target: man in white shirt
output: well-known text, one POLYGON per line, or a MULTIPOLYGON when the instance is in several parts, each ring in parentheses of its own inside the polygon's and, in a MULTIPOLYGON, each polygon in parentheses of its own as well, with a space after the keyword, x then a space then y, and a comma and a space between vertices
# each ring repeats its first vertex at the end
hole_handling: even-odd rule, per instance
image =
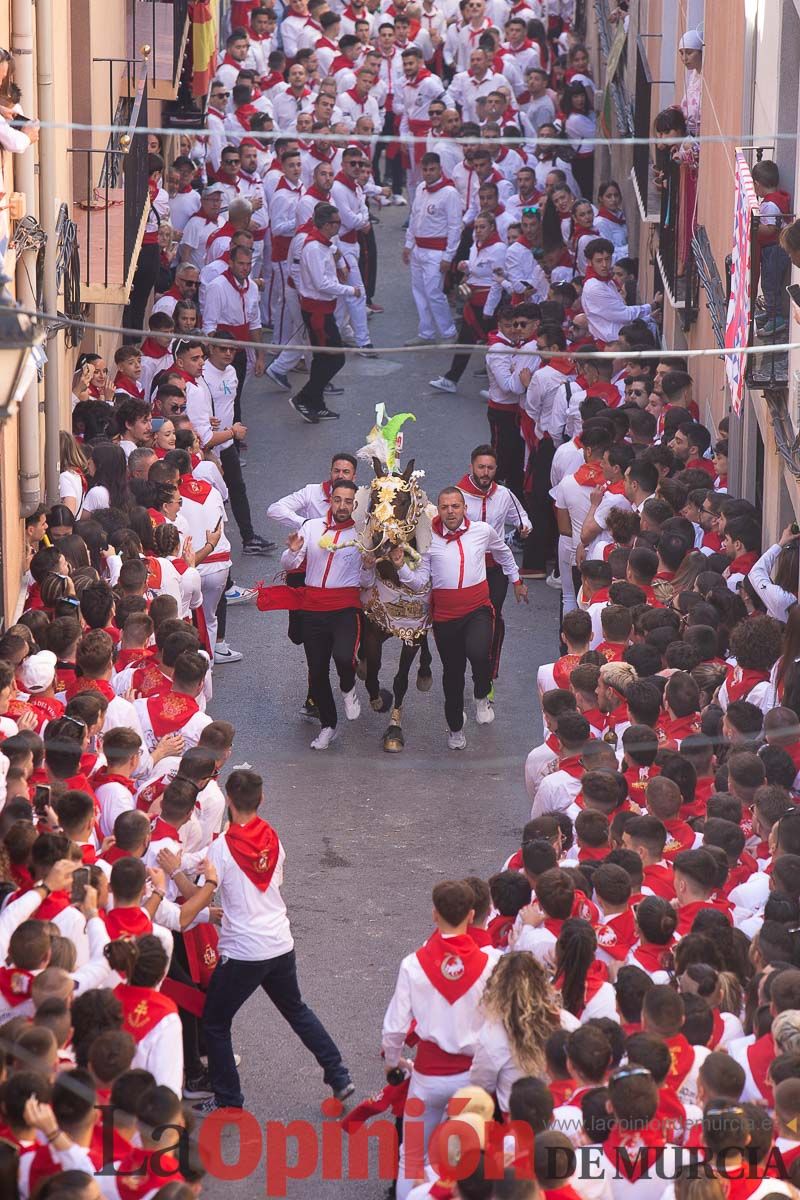
MULTIPOLYGON (((258 287, 250 274, 252 267, 252 252, 241 244, 230 252, 230 267, 211 282, 206 289, 203 319, 206 332, 216 331, 222 336, 240 342, 259 343, 262 329, 258 287)), ((254 375, 261 376, 264 370, 264 352, 258 347, 252 359, 250 352, 239 349, 235 354, 238 364, 237 374, 238 388, 234 408, 237 420, 240 400, 245 378, 254 361, 254 375)))
MULTIPOLYGON (((300 252, 299 277, 300 306, 310 343, 313 347, 342 347, 341 337, 335 317, 336 302, 342 296, 357 296, 360 288, 341 282, 337 275, 336 252, 331 240, 337 235, 342 220, 335 206, 320 203, 313 214, 314 229, 307 238, 300 252)), ((308 381, 290 402, 303 420, 309 423, 338 418, 338 414, 325 407, 324 389, 345 364, 345 354, 334 354, 313 354, 308 381)))
POLYGON ((347 281, 353 289, 352 293, 344 298, 356 341, 363 357, 375 357, 368 330, 365 291, 359 268, 359 234, 369 229, 369 214, 364 191, 359 182, 361 161, 364 157, 360 147, 348 147, 343 151, 341 169, 335 178, 331 190, 331 202, 337 206, 341 221, 338 238, 340 252, 347 271, 347 281))
MULTIPOLYGON (((220 217, 224 192, 223 185, 215 183, 204 188, 201 197, 201 205, 197 212, 187 219, 179 249, 179 258, 182 263, 191 263, 199 272, 205 264, 205 256, 208 239, 221 224, 220 217)), ((153 311, 163 311, 156 306, 153 311)))
MULTIPOLYGON (((274 543, 258 536, 253 528, 249 502, 235 442, 245 440, 247 428, 233 418, 238 381, 233 364, 235 353, 234 347, 210 345, 202 373, 186 387, 187 414, 204 450, 215 450, 219 458, 225 484, 228 489, 232 512, 242 539, 243 553, 251 555, 264 555, 277 547, 274 543)), ((211 330, 212 337, 225 337, 219 330, 211 330)))
POLYGON ((451 266, 461 235, 461 200, 455 188, 443 175, 439 154, 426 153, 421 160, 422 181, 418 186, 412 202, 412 208, 402 261, 411 268, 411 288, 419 319, 418 335, 406 345, 430 344, 438 340, 450 342, 455 340, 457 333, 450 308, 443 289, 444 279, 451 266))
POLYGON ((650 318, 652 311, 650 304, 636 305, 626 305, 611 275, 614 250, 613 243, 603 238, 594 238, 586 245, 585 250, 588 268, 582 293, 582 308, 588 320, 589 330, 595 340, 604 343, 616 340, 623 325, 637 318, 650 318))
POLYGON ((491 65, 489 56, 485 50, 476 47, 471 50, 469 57, 469 68, 458 72, 452 80, 447 95, 448 103, 459 108, 463 120, 469 122, 477 122, 479 118, 477 104, 478 98, 484 98, 506 83, 504 77, 490 69, 491 65))
POLYGON ((527 601, 527 589, 520 579, 516 563, 509 548, 492 526, 482 521, 471 522, 467 516, 464 495, 458 487, 449 487, 439 494, 430 547, 414 571, 404 566, 398 571, 399 581, 421 583, 427 575, 431 581, 431 607, 434 636, 443 666, 443 682, 449 749, 465 749, 464 720, 464 692, 467 660, 472 668, 477 724, 489 724, 496 715, 490 695, 492 689, 492 610, 486 571, 486 556, 491 555, 512 582, 517 602, 527 601))
POLYGON ((294 944, 286 908, 280 891, 285 853, 275 830, 256 815, 263 798, 262 778, 251 770, 238 768, 230 774, 225 787, 230 816, 229 830, 213 842, 207 859, 216 872, 223 915, 218 947, 219 959, 208 988, 202 1024, 208 1047, 208 1066, 214 1096, 198 1107, 204 1113, 227 1107, 243 1108, 244 1099, 232 1049, 231 1028, 235 1015, 257 988, 262 988, 323 1068, 325 1081, 337 1100, 344 1101, 355 1089, 337 1046, 312 1010, 303 1002, 298 985, 294 944))
POLYGON ((577 607, 576 586, 573 574, 576 558, 576 549, 581 543, 581 534, 584 522, 589 512, 594 488, 604 485, 603 454, 611 447, 612 433, 604 424, 593 427, 587 425, 582 434, 583 463, 575 473, 565 476, 550 493, 555 504, 556 516, 559 534, 558 557, 562 587, 563 609, 565 613, 577 607))

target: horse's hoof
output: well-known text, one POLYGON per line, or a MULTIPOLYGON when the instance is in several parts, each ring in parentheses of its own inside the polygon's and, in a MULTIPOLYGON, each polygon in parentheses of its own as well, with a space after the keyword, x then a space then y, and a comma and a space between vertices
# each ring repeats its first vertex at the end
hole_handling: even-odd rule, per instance
POLYGON ((393 701, 393 696, 387 689, 380 689, 379 697, 370 701, 372 709, 377 713, 385 713, 390 711, 393 701))
POLYGON ((403 732, 400 726, 392 724, 388 728, 385 733, 383 739, 383 748, 386 753, 399 753, 403 751, 405 743, 403 732))
POLYGON ((417 689, 422 692, 427 692, 432 688, 433 682, 432 674, 429 670, 427 672, 420 670, 417 675, 416 680, 417 689))
POLYGON ((356 668, 356 675, 361 681, 365 681, 367 672, 366 661, 363 659, 357 659, 356 668))

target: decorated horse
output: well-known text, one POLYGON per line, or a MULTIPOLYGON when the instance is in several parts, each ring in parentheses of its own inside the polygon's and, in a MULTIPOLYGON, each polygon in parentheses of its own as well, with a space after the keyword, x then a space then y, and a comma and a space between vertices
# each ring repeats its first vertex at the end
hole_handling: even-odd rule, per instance
POLYGON ((402 426, 415 416, 407 412, 387 420, 383 404, 376 407, 376 424, 357 457, 373 462, 374 477, 370 484, 359 489, 355 517, 359 535, 358 543, 367 568, 372 568, 372 579, 362 592, 362 603, 365 616, 359 674, 364 680, 374 712, 390 712, 390 723, 382 739, 385 752, 400 753, 406 745, 402 728, 402 706, 408 687, 410 669, 419 651, 420 659, 416 687, 424 692, 432 688, 431 656, 426 635, 430 625, 429 585, 419 592, 400 580, 394 558, 413 567, 430 544, 433 510, 419 482, 423 475, 410 459, 403 470, 398 470, 398 458, 403 443, 402 426), (394 636, 402 642, 399 665, 390 692, 379 685, 383 643, 394 636))

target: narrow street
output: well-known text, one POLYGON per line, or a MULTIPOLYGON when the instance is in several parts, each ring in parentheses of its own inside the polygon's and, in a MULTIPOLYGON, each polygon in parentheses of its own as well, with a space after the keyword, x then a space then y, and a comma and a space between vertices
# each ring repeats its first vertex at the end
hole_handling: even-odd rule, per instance
MULTIPOLYGON (((283 891, 291 916, 303 993, 342 1048, 360 1099, 381 1088, 380 1027, 400 958, 418 945, 430 929, 430 889, 439 879, 476 874, 488 879, 515 846, 528 811, 523 781, 524 756, 542 737, 535 692, 536 668, 556 654, 559 593, 537 582, 530 587, 530 607, 506 603, 507 632, 493 726, 478 727, 468 700, 467 751, 455 754, 446 747, 439 661, 434 652, 434 688, 424 695, 411 686, 404 709, 406 748, 402 755, 385 755, 381 740, 388 718, 373 713, 361 683, 362 718, 350 724, 340 712, 340 738, 326 754, 308 748, 319 727, 303 722, 298 712, 306 694, 303 650, 287 641, 285 613, 261 614, 253 604, 229 609, 227 641, 245 655, 243 662, 216 669, 214 713, 233 719, 238 731, 231 765, 248 763, 264 775, 266 799, 262 814, 276 826, 288 854, 283 891)), ((252 381, 246 394, 243 414, 250 431, 246 478, 257 531, 283 544, 287 532, 265 520, 267 503, 311 481, 325 478, 333 451, 359 449, 373 423, 375 403, 384 401, 390 414, 411 410, 418 420, 405 426, 404 462, 413 455, 430 498, 468 470, 470 449, 489 438, 477 355, 465 373, 463 397, 434 393, 426 383, 446 366, 442 354, 417 351, 371 361, 353 357, 337 379, 348 391, 332 401, 342 420, 311 427, 302 423, 269 381, 252 381)), ((233 1026, 247 1106, 262 1126, 269 1120, 320 1122, 320 1104, 328 1094, 316 1064, 264 996, 253 996, 233 1026)), ((416 332, 416 314, 403 276, 387 270, 380 278, 400 280, 395 292, 376 296, 387 310, 370 321, 374 345, 399 344, 416 332)), ((237 582, 248 586, 279 572, 278 553, 266 559, 240 558, 235 525, 231 531, 237 582)), ((263 1159, 257 1177, 238 1182, 209 1181, 204 1190, 212 1200, 245 1200, 264 1194, 263 1159)), ((404 210, 383 209, 377 233, 380 254, 399 264, 404 210)), ((321 1199, 342 1195, 342 1182, 317 1178, 288 1184, 288 1196, 321 1199)), ((347 1183, 347 1195, 378 1197, 385 1183, 347 1183)), ((400 649, 397 643, 386 646, 382 683, 389 684, 400 649)), ((230 1159, 236 1160, 236 1135, 229 1134, 230 1159)))

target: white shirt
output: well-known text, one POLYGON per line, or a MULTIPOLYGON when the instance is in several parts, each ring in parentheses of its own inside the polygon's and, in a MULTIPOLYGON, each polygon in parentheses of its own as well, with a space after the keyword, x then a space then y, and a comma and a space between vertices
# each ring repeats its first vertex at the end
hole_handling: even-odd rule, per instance
MULTIPOLYGON (((184 258, 199 270, 205 265, 206 246, 209 238, 222 223, 221 218, 216 221, 210 221, 200 209, 186 221, 180 246, 189 248, 190 253, 184 258)), ((162 311, 155 306, 153 311, 162 311)))
POLYGON ((281 563, 287 571, 297 571, 305 561, 306 586, 324 588, 360 587, 362 568, 361 554, 356 545, 358 531, 353 524, 338 526, 332 521, 328 524, 327 518, 314 518, 305 522, 299 531, 303 543, 298 551, 285 550, 281 557, 281 563), (324 549, 319 543, 322 538, 331 538, 337 549, 324 549))
POLYGON ((185 192, 180 191, 169 198, 170 223, 175 230, 182 233, 189 219, 199 210, 201 203, 201 197, 199 192, 192 188, 185 192))
POLYGON ((300 252, 299 274, 301 298, 326 302, 332 302, 340 297, 355 295, 355 287, 339 281, 336 269, 334 246, 316 238, 308 237, 300 252))
POLYGON ((522 403, 525 410, 534 421, 536 435, 540 438, 548 434, 557 446, 563 434, 569 401, 566 384, 572 385, 572 379, 546 363, 534 372, 522 403))
POLYGON ((417 185, 413 200, 411 216, 405 240, 406 249, 415 247, 418 239, 443 239, 446 244, 441 250, 445 261, 451 262, 458 246, 462 227, 462 208, 460 196, 453 185, 442 185, 441 181, 431 187, 422 182, 417 185))
POLYGON ((261 331, 260 296, 257 286, 251 277, 247 279, 245 289, 241 290, 232 284, 224 272, 210 283, 206 290, 203 318, 204 329, 208 333, 224 328, 235 329, 245 326, 252 332, 261 331))
POLYGON ((262 893, 236 864, 224 835, 214 841, 208 853, 209 862, 216 868, 219 884, 219 894, 223 912, 218 949, 220 955, 240 961, 264 961, 288 953, 294 946, 286 907, 280 892, 283 876, 285 853, 283 846, 279 843, 278 861, 267 889, 262 893))
POLYGON ((651 309, 650 304, 638 305, 626 305, 615 283, 610 278, 608 282, 598 279, 590 278, 585 281, 582 293, 581 305, 588 321, 589 330, 593 337, 604 342, 616 340, 623 325, 637 318, 650 317, 651 309))
POLYGON ((557 769, 542 780, 536 793, 531 810, 532 819, 550 812, 562 812, 567 810, 575 799, 581 789, 581 779, 574 777, 566 771, 557 769))
POLYGON ((516 528, 529 528, 529 522, 523 506, 506 486, 497 483, 483 496, 476 496, 467 491, 463 491, 467 515, 471 522, 487 522, 501 538, 505 537, 506 526, 512 526, 516 528))
POLYGON ((457 106, 461 111, 463 121, 477 124, 478 116, 476 101, 507 85, 507 81, 504 76, 488 70, 483 79, 479 81, 468 69, 457 72, 449 86, 448 97, 452 107, 457 106))
MULTIPOLYGON (((413 574, 422 571, 430 577, 433 589, 454 590, 471 587, 486 580, 486 555, 491 554, 512 582, 516 583, 519 579, 519 572, 511 550, 491 525, 481 521, 472 521, 459 538, 450 540, 434 531, 431 540, 431 545, 413 574)), ((401 580, 407 568, 403 567, 399 573, 401 580)))
MULTIPOLYGON (((211 428, 211 418, 219 418, 219 428, 227 428, 234 423, 234 401, 237 388, 236 370, 230 364, 221 371, 207 359, 203 371, 194 384, 188 385, 186 390, 187 406, 187 415, 204 448, 208 445, 215 431, 211 428)), ((233 445, 233 438, 217 444, 215 450, 220 451, 233 445)))
POLYGON ((272 503, 267 510, 267 517, 290 528, 299 529, 306 520, 315 517, 323 517, 327 515, 330 503, 329 491, 324 484, 308 484, 303 488, 272 503))
POLYGON ((394 993, 386 1011, 383 1022, 382 1043, 386 1068, 396 1066, 412 1019, 416 1020, 416 1033, 421 1040, 433 1042, 448 1054, 474 1055, 477 1045, 483 1017, 479 1004, 485 987, 500 953, 490 948, 482 948, 486 956, 486 963, 480 975, 464 995, 450 1004, 432 984, 420 965, 416 952, 405 957, 401 962, 394 993))

